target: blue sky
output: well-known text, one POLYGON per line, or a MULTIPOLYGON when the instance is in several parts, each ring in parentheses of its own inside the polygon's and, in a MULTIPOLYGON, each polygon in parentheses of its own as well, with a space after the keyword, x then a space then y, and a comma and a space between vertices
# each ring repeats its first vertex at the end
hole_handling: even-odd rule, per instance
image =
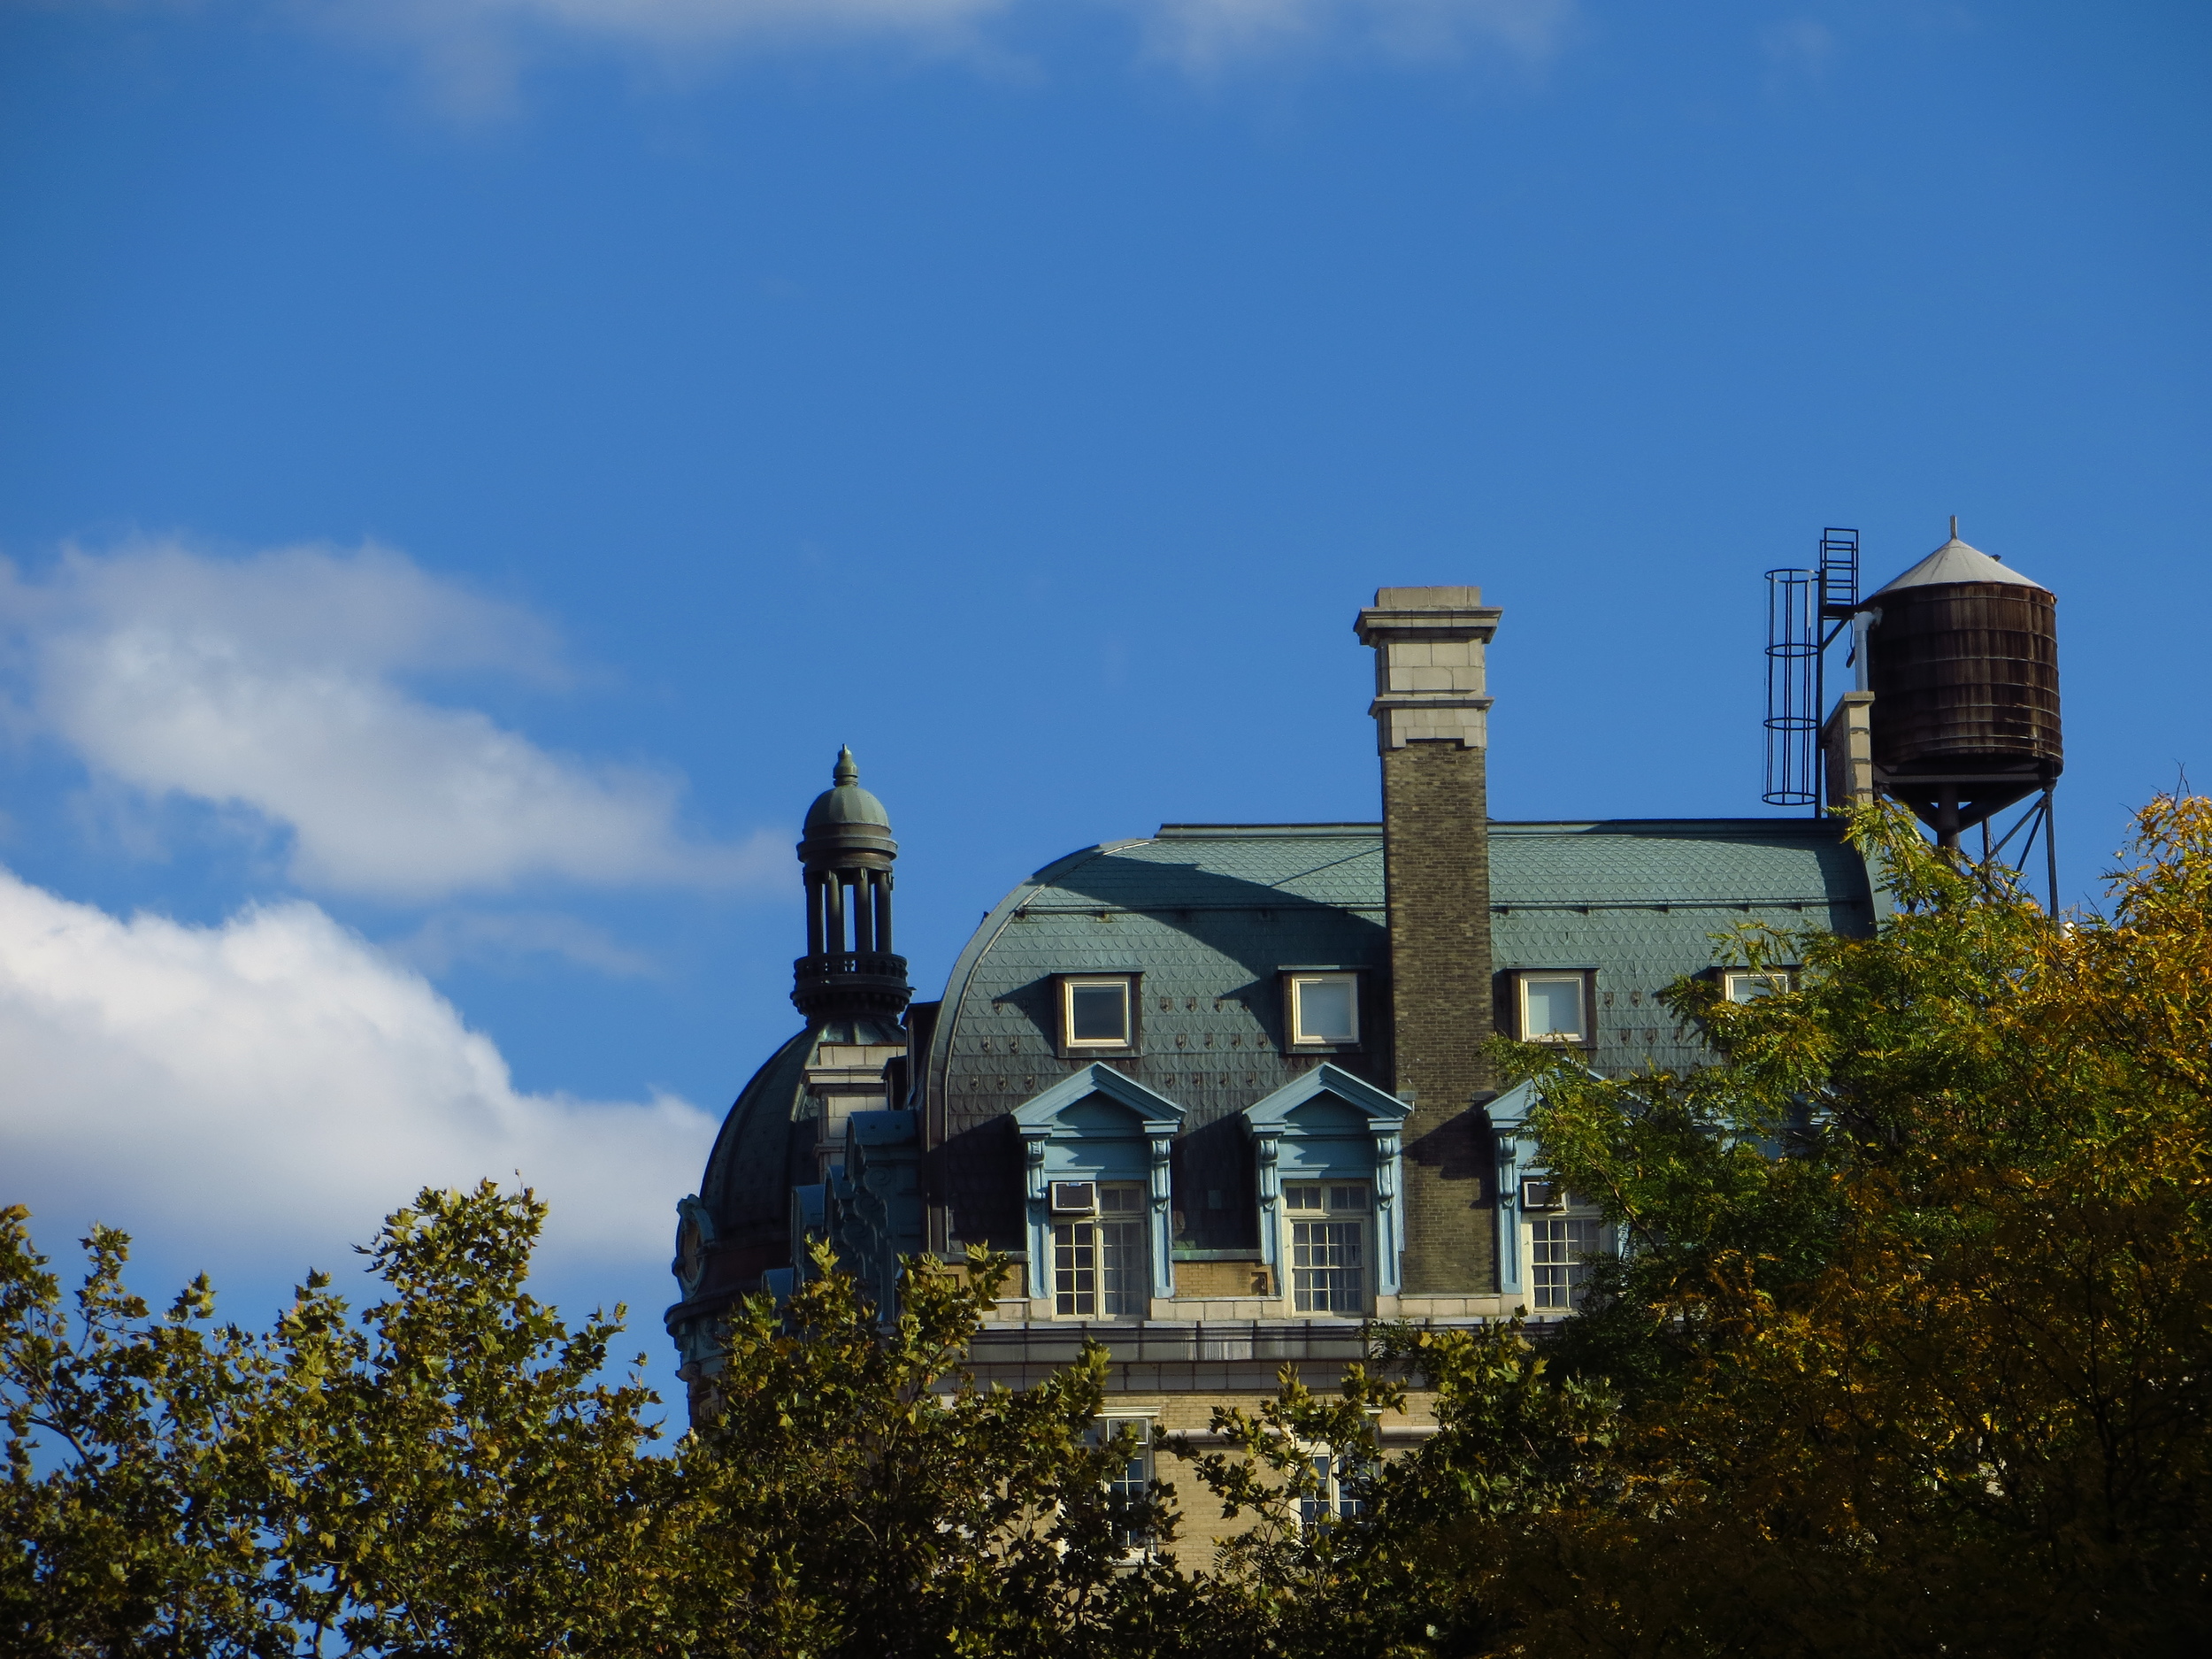
POLYGON ((1507 615, 1493 655, 1493 809, 1505 818, 1758 814, 1763 570, 1806 558, 1824 523, 1857 525, 1877 582, 1962 532, 2059 593, 2068 744, 2060 839, 2066 893, 2091 895, 2136 802, 2212 766, 2203 683, 2212 14, 2189 4, 1626 4, 1612 0, 591 0, 0 4, 0 1166, 58 1245, 95 1212, 141 1234, 150 1289, 207 1263, 257 1312, 311 1260, 328 1265, 419 1182, 522 1171, 557 1203, 545 1284, 563 1300, 628 1299, 660 1374, 667 1237, 723 1106, 793 1021, 796 819, 848 741, 902 836, 902 941, 928 995, 979 915, 1025 872, 1071 849, 1175 820, 1372 818, 1377 787, 1354 611, 1379 583, 1478 582, 1507 615))

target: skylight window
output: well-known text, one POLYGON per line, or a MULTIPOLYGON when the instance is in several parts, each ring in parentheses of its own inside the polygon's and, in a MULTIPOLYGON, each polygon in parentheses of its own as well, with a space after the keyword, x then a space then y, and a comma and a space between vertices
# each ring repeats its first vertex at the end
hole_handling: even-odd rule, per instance
POLYGON ((1724 992, 1727 1001, 1739 1003, 1747 1003, 1766 995, 1789 991, 1793 988, 1791 974, 1786 971, 1767 970, 1763 971, 1729 971, 1723 975, 1724 992))
POLYGON ((1578 1042, 1586 1041, 1588 1031, 1585 1005, 1585 976, 1580 973, 1564 974, 1524 974, 1519 980, 1521 1029, 1525 1041, 1578 1042))
POLYGON ((1131 1046, 1131 987, 1127 978, 1071 979, 1063 980, 1063 1011, 1065 1046, 1071 1048, 1125 1048, 1131 1046))
POLYGON ((1296 1046, 1340 1046, 1355 1044, 1359 1041, 1358 982, 1356 973, 1294 973, 1287 979, 1291 1041, 1296 1046))

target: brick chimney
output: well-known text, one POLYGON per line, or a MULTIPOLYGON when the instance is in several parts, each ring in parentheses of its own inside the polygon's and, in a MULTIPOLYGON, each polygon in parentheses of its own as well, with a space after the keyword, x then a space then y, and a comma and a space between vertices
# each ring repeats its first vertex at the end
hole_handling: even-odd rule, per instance
POLYGON ((1383 588, 1357 619, 1358 638, 1377 651, 1377 692, 1372 706, 1381 760, 1394 1091, 1415 1109, 1406 1123, 1404 1295, 1410 1297, 1482 1295, 1496 1287, 1489 1141, 1480 1104, 1492 1087, 1481 1046, 1493 1031, 1493 982, 1487 843, 1485 651, 1502 612, 1482 605, 1477 587, 1383 588))

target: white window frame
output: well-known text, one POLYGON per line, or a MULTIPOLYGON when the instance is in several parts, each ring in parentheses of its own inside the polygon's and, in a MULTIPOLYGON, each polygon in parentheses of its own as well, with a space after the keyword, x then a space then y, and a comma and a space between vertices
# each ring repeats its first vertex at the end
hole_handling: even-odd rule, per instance
POLYGON ((1126 1052, 1134 1047, 1136 1041, 1136 988, 1131 977, 1123 973, 1092 975, 1067 975, 1060 977, 1060 1021, 1063 1048, 1072 1053, 1091 1052, 1126 1052), (1073 1010, 1076 990, 1107 988, 1118 989, 1122 998, 1121 1034, 1114 1039, 1077 1036, 1073 1010))
POLYGON ((1055 1317, 1074 1320, 1143 1319, 1148 1311, 1151 1284, 1147 1196, 1143 1184, 1133 1182, 1096 1182, 1097 1205, 1092 1213, 1051 1217, 1045 1238, 1052 1257, 1047 1265, 1055 1317), (1107 1227, 1125 1230, 1117 1248, 1128 1250, 1132 1234, 1136 1260, 1109 1268, 1107 1227), (1109 1285, 1110 1271, 1123 1275, 1118 1287, 1109 1285), (1081 1275, 1088 1272, 1089 1289, 1082 1288, 1081 1275), (1109 1305, 1118 1299, 1123 1304, 1117 1310, 1109 1305), (1088 1251, 1087 1265, 1078 1253, 1088 1251))
POLYGON ((1372 1447, 1347 1450, 1316 1441, 1303 1444, 1309 1467, 1319 1474, 1321 1486, 1317 1494, 1300 1496, 1298 1525, 1302 1532, 1356 1518, 1364 1512, 1364 1502, 1346 1494, 1347 1485, 1371 1473, 1379 1461, 1378 1448, 1372 1447))
MULTIPOLYGON (((1372 1310, 1375 1278, 1374 1256, 1376 1239, 1374 1196, 1371 1182, 1300 1178, 1283 1182, 1284 1224, 1282 1286, 1294 1314, 1363 1317, 1372 1310), (1301 1273, 1345 1273, 1345 1267, 1301 1267, 1299 1227, 1313 1225, 1354 1225, 1358 1282, 1352 1289, 1351 1307, 1315 1307, 1310 1299, 1322 1286, 1300 1285, 1301 1273), (1322 1198, 1318 1206, 1302 1206, 1294 1202, 1298 1196, 1316 1193, 1322 1198), (1340 1194, 1356 1191, 1361 1195, 1357 1207, 1339 1203, 1340 1194)), ((1336 1240, 1310 1241, 1305 1248, 1322 1241, 1333 1248, 1336 1240)), ((1336 1299, 1333 1285, 1327 1293, 1333 1304, 1336 1299)))
POLYGON ((1735 995, 1737 984, 1746 981, 1766 980, 1771 987, 1768 995, 1788 993, 1795 988, 1794 971, 1787 969, 1731 969, 1722 971, 1720 977, 1723 999, 1740 1006, 1759 999, 1755 997, 1740 997, 1735 995))
POLYGON ((1525 1267, 1525 1298, 1529 1314, 1538 1319, 1563 1318, 1575 1311, 1584 1300, 1590 1267, 1595 1259, 1616 1255, 1613 1233, 1598 1210, 1576 1201, 1572 1194, 1560 1194, 1565 1202, 1540 1211, 1524 1212, 1522 1231, 1525 1267), (1556 1260, 1545 1261, 1539 1253, 1574 1244, 1576 1231, 1583 1232, 1589 1247, 1556 1260), (1540 1236, 1558 1229, 1566 1236, 1554 1240, 1540 1236))
POLYGON ((1361 976, 1355 972, 1291 972, 1285 975, 1288 1046, 1294 1048, 1349 1049, 1359 1046, 1363 1026, 1359 980, 1361 976), (1351 1017, 1349 1035, 1342 1036, 1308 1034, 1303 1028, 1302 989, 1307 985, 1342 985, 1349 992, 1351 1017))
POLYGON ((1592 1000, 1589 977, 1586 972, 1571 970, 1546 971, 1519 971, 1516 975, 1516 1016, 1523 1041, 1584 1047, 1592 1041, 1592 1000), (1529 994, 1532 987, 1540 984, 1571 984, 1575 987, 1579 1030, 1573 1033, 1531 1032, 1529 994))
MULTIPOLYGON (((1147 1494, 1157 1476, 1155 1448, 1157 1439, 1156 1412, 1110 1409, 1102 1411, 1094 1418, 1094 1427, 1100 1432, 1099 1445, 1124 1425, 1136 1429, 1139 1439, 1138 1453, 1118 1476, 1110 1478, 1105 1484, 1108 1490, 1128 1497, 1133 1483, 1139 1497, 1147 1494), (1129 1469, 1140 1471, 1133 1479, 1129 1469)), ((1124 1560, 1137 1560, 1149 1556, 1157 1540, 1153 1534, 1123 1533, 1121 1539, 1124 1560)))

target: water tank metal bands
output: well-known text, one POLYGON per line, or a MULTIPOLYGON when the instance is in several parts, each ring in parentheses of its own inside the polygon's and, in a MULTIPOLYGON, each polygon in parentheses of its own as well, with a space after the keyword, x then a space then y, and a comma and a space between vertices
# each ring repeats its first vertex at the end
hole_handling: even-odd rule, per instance
POLYGON ((2054 596, 2042 589, 2018 584, 1962 582, 1929 585, 1884 593, 1868 639, 1873 758, 1887 772, 2009 771, 2026 763, 2056 773, 2062 763, 2054 596))

